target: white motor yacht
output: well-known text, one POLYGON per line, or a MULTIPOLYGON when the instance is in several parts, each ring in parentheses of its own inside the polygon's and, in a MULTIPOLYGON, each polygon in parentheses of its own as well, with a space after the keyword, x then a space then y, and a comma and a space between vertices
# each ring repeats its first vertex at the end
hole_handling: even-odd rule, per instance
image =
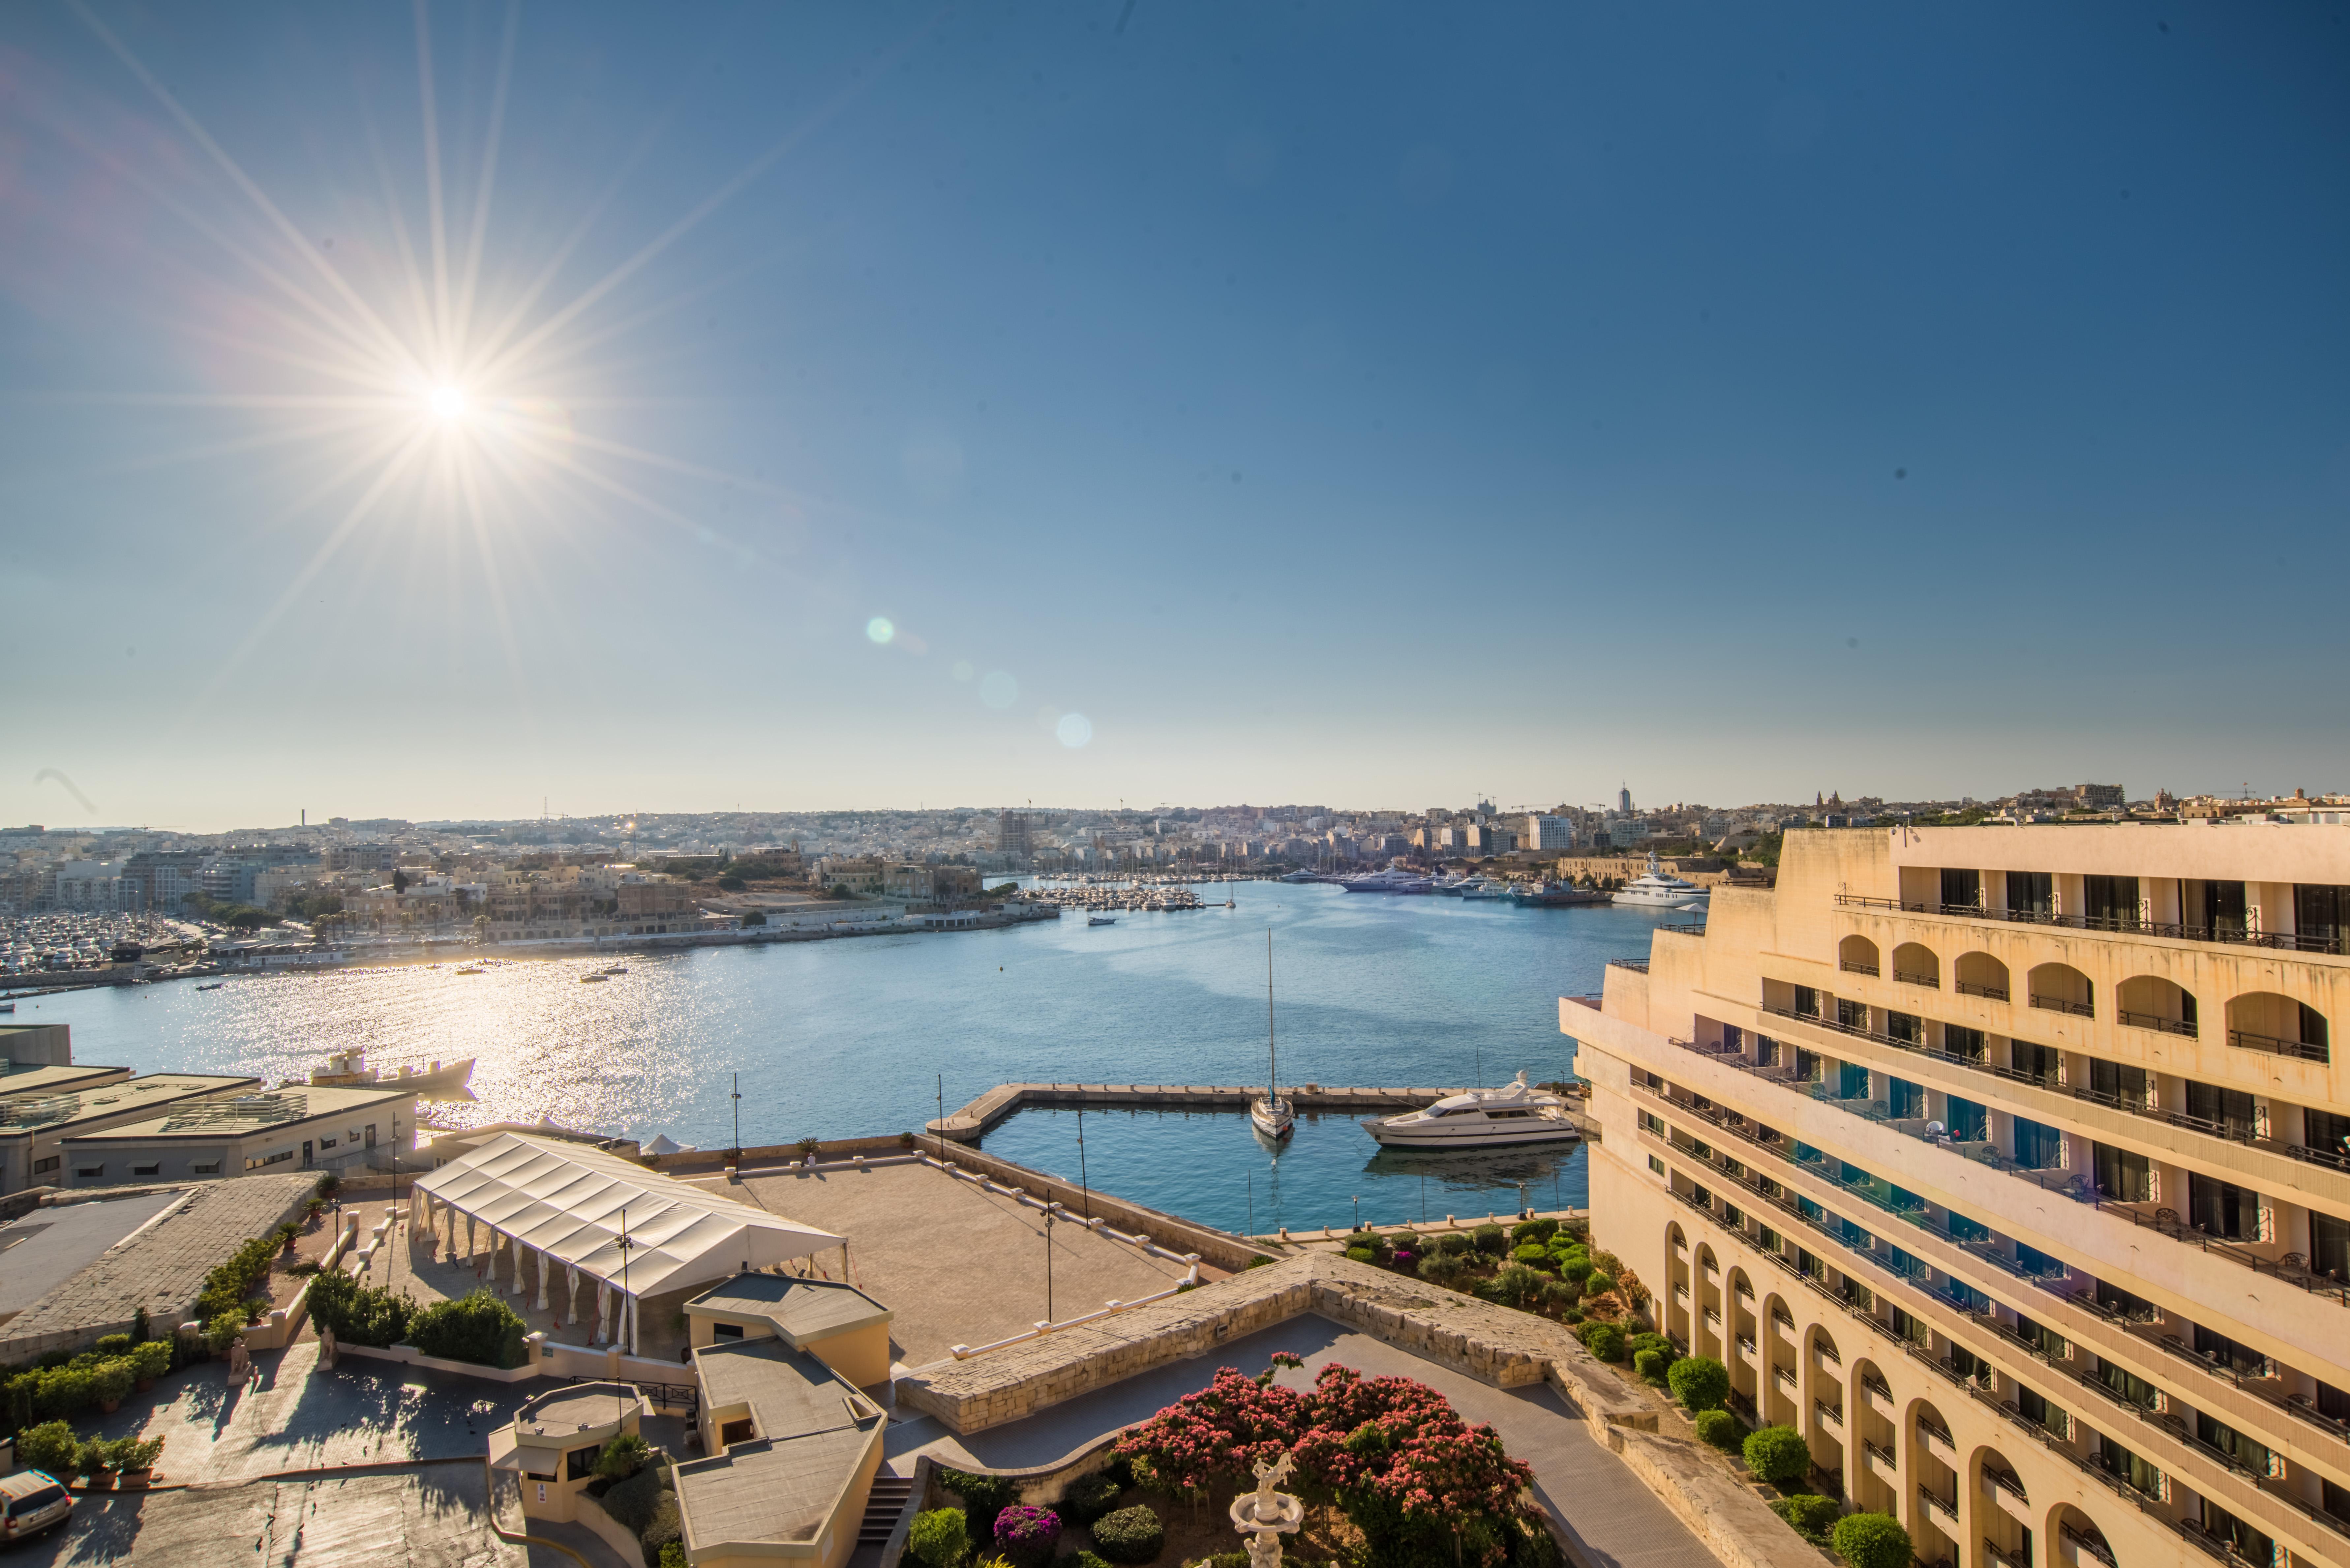
POLYGON ((1479 1089, 1442 1098, 1424 1109, 1387 1117, 1364 1119, 1362 1126, 1383 1147, 1445 1150, 1482 1149, 1523 1144, 1575 1141, 1582 1136, 1567 1114, 1565 1098, 1531 1086, 1522 1070, 1511 1085, 1494 1090, 1479 1089))
POLYGON ((1710 897, 1710 889, 1663 873, 1657 855, 1652 851, 1648 855, 1645 873, 1611 896, 1614 905, 1676 909, 1694 900, 1703 901, 1710 897))
POLYGON ((1406 894, 1427 894, 1432 890, 1432 879, 1399 867, 1388 868, 1346 878, 1340 884, 1348 892, 1406 894))
POLYGON ((1249 1109, 1252 1128, 1259 1137, 1277 1143, 1294 1133, 1294 1106, 1278 1093, 1274 1012, 1272 958, 1272 930, 1268 927, 1267 970, 1268 1010, 1268 1085, 1266 1096, 1252 1098, 1249 1109))
POLYGON ((1480 877, 1472 879, 1461 889, 1460 896, 1465 900, 1508 900, 1513 896, 1513 888, 1507 879, 1480 877))

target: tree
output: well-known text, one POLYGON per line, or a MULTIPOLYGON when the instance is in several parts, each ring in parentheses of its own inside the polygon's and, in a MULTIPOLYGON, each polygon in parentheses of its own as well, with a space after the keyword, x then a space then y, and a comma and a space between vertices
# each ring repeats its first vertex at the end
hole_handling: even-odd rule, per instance
POLYGON ((1718 1409, 1723 1405, 1730 1391, 1730 1376, 1724 1364, 1711 1357, 1691 1356, 1674 1362, 1666 1376, 1676 1397, 1692 1413, 1718 1409))
POLYGON ((1853 1568, 1908 1568, 1914 1557, 1911 1538, 1897 1520, 1886 1514, 1864 1512, 1846 1516, 1835 1522, 1831 1538, 1835 1551, 1853 1568))
POLYGON ((1775 1486, 1801 1480, 1811 1469, 1811 1453, 1800 1431, 1789 1426, 1773 1426, 1757 1430, 1746 1437, 1742 1452, 1750 1469, 1760 1479, 1775 1486))

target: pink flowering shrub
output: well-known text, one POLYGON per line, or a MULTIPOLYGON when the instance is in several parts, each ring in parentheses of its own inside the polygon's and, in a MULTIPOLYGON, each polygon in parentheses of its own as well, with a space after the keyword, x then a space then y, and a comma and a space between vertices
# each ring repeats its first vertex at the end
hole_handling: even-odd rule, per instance
POLYGON ((1049 1561, 1062 1528, 1058 1515, 1050 1508, 1016 1504, 1003 1509, 995 1518, 993 1529, 995 1543, 1003 1555, 1015 1564, 1042 1564, 1049 1561))
POLYGON ((1298 1468, 1292 1487, 1310 1501, 1334 1501, 1366 1537, 1367 1568, 1398 1568, 1452 1559, 1457 1533, 1462 1562, 1482 1564, 1509 1563, 1541 1529, 1527 1494, 1531 1468, 1509 1458, 1491 1427, 1467 1425, 1439 1392, 1411 1378, 1366 1377, 1352 1368, 1328 1364, 1309 1394, 1261 1384, 1231 1369, 1221 1369, 1210 1385, 1130 1429, 1117 1446, 1143 1485, 1197 1501, 1222 1498, 1253 1485, 1252 1461, 1294 1452, 1298 1468))

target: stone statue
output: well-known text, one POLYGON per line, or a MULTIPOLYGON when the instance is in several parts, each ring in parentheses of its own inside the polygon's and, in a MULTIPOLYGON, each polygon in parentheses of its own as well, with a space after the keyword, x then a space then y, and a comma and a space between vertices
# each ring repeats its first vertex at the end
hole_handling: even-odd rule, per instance
POLYGON ((1275 1484, 1292 1475, 1295 1468, 1294 1455, 1285 1452, 1272 1460, 1259 1459, 1251 1466, 1258 1482, 1255 1491, 1235 1497, 1229 1511, 1232 1524, 1245 1538, 1251 1568, 1281 1568, 1283 1554, 1282 1535, 1300 1530, 1305 1510, 1299 1498, 1274 1490, 1275 1484))
POLYGON ((248 1348, 243 1336, 239 1335, 233 1340, 229 1355, 229 1369, 232 1384, 241 1385, 250 1380, 253 1373, 253 1366, 248 1348))
POLYGON ((331 1328, 321 1325, 318 1332, 319 1350, 318 1365, 320 1368, 331 1370, 337 1366, 338 1348, 336 1337, 331 1328))

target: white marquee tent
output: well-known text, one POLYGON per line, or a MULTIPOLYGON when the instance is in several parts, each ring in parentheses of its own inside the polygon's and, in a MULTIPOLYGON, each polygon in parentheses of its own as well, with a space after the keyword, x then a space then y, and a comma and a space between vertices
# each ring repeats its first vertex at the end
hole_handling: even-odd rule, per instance
POLYGON ((523 1293, 525 1256, 536 1253, 536 1307, 547 1309, 550 1279, 562 1270, 565 1319, 577 1324, 581 1276, 596 1282, 597 1345, 616 1338, 632 1354, 638 1349, 637 1303, 646 1296, 676 1291, 845 1245, 843 1238, 656 1173, 594 1146, 510 1132, 416 1179, 411 1220, 435 1230, 448 1215, 450 1253, 471 1257, 484 1237, 490 1251, 489 1277, 496 1283, 501 1246, 512 1259, 511 1294, 523 1293))

